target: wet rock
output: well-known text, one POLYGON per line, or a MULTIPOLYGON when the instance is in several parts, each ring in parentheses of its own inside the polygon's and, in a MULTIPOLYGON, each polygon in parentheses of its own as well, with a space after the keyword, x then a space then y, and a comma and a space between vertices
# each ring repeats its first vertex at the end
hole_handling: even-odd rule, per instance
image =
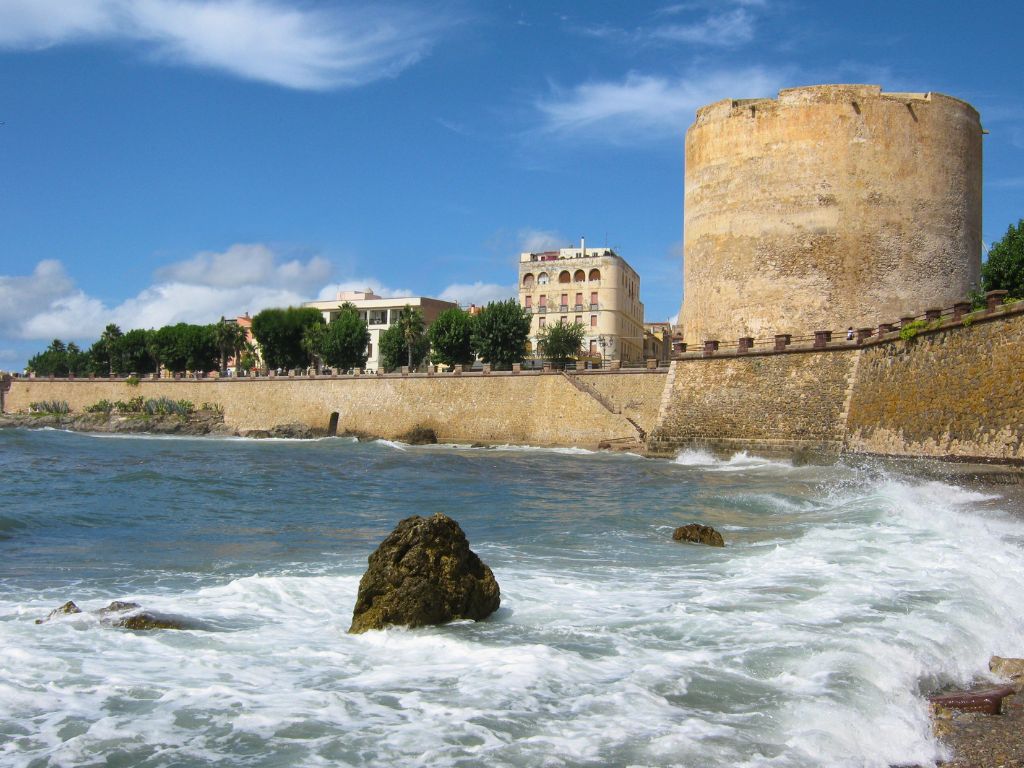
POLYGON ((188 628, 184 623, 172 617, 144 611, 129 615, 113 621, 110 626, 132 630, 147 630, 164 629, 179 630, 188 628))
MULTIPOLYGON (((106 607, 93 612, 99 619, 101 624, 112 627, 136 630, 169 629, 184 629, 189 628, 184 621, 173 617, 147 611, 142 611, 138 603, 123 601, 113 601, 106 607)), ((53 611, 44 619, 37 619, 35 624, 42 624, 59 615, 76 614, 83 613, 74 602, 69 601, 53 611)))
POLYGON ((675 530, 673 534, 673 539, 677 541, 683 541, 691 543, 703 544, 715 547, 725 547, 722 535, 712 527, 698 524, 689 524, 680 527, 675 530))
POLYGON ((1024 659, 1018 658, 1006 658, 994 656, 990 659, 989 668, 992 673, 997 676, 1010 679, 1015 688, 1018 693, 1024 692, 1024 659))
POLYGON ((496 610, 500 603, 500 590, 492 572, 469 547, 468 541, 458 523, 444 514, 438 513, 428 518, 413 516, 402 520, 368 559, 368 568, 361 580, 349 633, 356 633, 392 626, 416 627, 441 624, 457 619, 482 620, 496 610))
POLYGON ((416 426, 403 435, 398 438, 401 441, 411 445, 419 445, 434 444, 438 443, 436 434, 434 430, 430 428, 421 426, 416 426))
POLYGON ((34 623, 39 624, 44 623, 58 616, 63 615, 78 614, 82 612, 73 601, 69 601, 50 612, 45 619, 37 619, 34 623))

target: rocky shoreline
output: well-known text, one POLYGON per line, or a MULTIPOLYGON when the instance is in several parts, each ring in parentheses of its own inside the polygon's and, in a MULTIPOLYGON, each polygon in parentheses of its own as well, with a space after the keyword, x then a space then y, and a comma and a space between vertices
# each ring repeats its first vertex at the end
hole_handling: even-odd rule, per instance
POLYGON ((91 433, 142 434, 191 436, 232 436, 254 438, 276 438, 309 439, 326 436, 326 430, 320 430, 301 424, 285 424, 266 430, 236 430, 226 425, 222 413, 211 410, 200 410, 185 416, 172 414, 152 415, 141 413, 124 414, 84 413, 77 414, 39 413, 0 414, 0 428, 55 429, 91 433))

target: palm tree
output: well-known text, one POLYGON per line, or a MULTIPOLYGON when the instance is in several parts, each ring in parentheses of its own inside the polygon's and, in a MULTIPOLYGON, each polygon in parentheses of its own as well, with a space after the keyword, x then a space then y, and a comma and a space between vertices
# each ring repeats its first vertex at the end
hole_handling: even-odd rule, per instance
POLYGON ((220 370, 222 375, 226 375, 228 358, 232 356, 237 357, 247 342, 246 330, 235 321, 228 321, 223 317, 214 327, 214 339, 220 353, 220 370))

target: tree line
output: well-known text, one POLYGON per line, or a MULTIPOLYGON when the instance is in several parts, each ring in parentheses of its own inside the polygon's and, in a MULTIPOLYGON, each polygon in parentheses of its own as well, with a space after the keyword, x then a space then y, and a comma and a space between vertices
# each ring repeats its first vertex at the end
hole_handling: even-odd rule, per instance
MULTIPOLYGON (((238 369, 248 371, 258 367, 265 370, 305 368, 345 370, 366 367, 370 337, 367 324, 353 304, 343 303, 328 324, 318 309, 299 307, 266 309, 252 317, 252 333, 258 345, 249 344, 244 327, 224 319, 212 325, 175 324, 156 329, 133 329, 123 333, 117 325, 108 325, 98 340, 86 350, 57 339, 28 361, 28 370, 42 376, 151 374, 162 369, 175 373, 218 370, 225 374, 229 358, 234 358, 238 369)), ((442 312, 428 328, 420 310, 406 305, 391 326, 379 336, 379 366, 387 372, 407 365, 412 371, 428 361, 443 366, 470 365, 477 359, 504 370, 525 357, 531 324, 530 314, 512 300, 492 302, 473 315, 455 306, 442 312)), ((581 324, 553 324, 542 332, 539 351, 549 359, 560 363, 581 356, 585 330, 581 324)))

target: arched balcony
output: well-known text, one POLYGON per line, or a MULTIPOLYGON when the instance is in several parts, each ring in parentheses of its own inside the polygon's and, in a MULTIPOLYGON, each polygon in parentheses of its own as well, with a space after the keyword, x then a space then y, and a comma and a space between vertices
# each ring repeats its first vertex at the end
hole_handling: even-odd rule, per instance
POLYGON ((600 282, 601 278, 601 273, 599 269, 595 268, 590 270, 589 275, 589 282, 600 282))

